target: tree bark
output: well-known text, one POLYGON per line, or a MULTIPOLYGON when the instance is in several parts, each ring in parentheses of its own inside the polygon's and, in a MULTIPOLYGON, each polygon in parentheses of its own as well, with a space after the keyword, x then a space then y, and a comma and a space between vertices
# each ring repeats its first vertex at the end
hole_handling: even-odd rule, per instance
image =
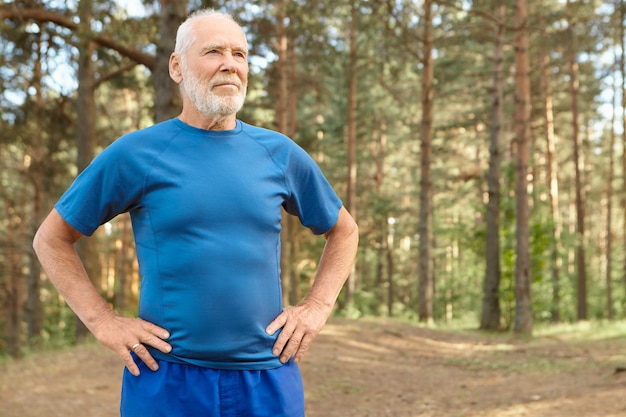
POLYGON ((578 77, 578 64, 575 57, 573 24, 571 13, 571 2, 568 0, 566 4, 566 8, 570 40, 567 53, 572 120, 573 163, 575 183, 576 237, 577 313, 578 320, 587 320, 587 284, 585 258, 585 215, 583 199, 582 195, 583 191, 583 185, 581 169, 581 158, 579 134, 579 122, 578 93, 579 88, 578 77))
MULTIPOLYGON (((295 72, 292 66, 293 57, 290 53, 290 46, 288 29, 285 25, 286 19, 286 5, 284 1, 275 2, 276 18, 276 37, 275 48, 278 58, 276 63, 277 89, 277 98, 275 102, 275 124, 278 131, 292 138, 295 134, 296 100, 294 88, 290 88, 294 83, 295 72)), ((281 264, 283 279, 283 290, 289 305, 295 305, 300 302, 300 272, 297 267, 298 245, 297 237, 299 225, 295 217, 284 213, 283 218, 283 233, 281 233, 281 264)))
MULTIPOLYGON (((95 117, 96 112, 95 95, 95 72, 92 58, 95 50, 95 45, 91 39, 90 32, 92 17, 92 0, 80 0, 78 8, 80 22, 78 29, 79 64, 78 69, 78 93, 76 102, 77 112, 77 168, 79 173, 85 169, 95 156, 96 140, 95 117)), ((81 239, 77 244, 77 250, 85 266, 87 273, 96 289, 102 289, 100 261, 95 239, 81 239)), ((89 332, 82 322, 76 318, 75 339, 80 339, 86 336, 89 332)))
POLYGON ((543 87, 542 90, 542 97, 544 105, 544 133, 546 141, 547 177, 547 183, 549 191, 550 212, 552 223, 551 231, 553 240, 551 248, 552 301, 551 310, 551 320, 554 324, 560 321, 560 273, 562 265, 561 253, 562 251, 561 234, 562 230, 559 200, 558 165, 556 155, 556 141, 554 129, 554 116, 553 111, 551 83, 549 73, 549 57, 547 53, 543 52, 541 75, 543 87))
MULTIPOLYGON (((287 111, 286 128, 286 134, 291 138, 295 138, 297 131, 297 99, 296 76, 296 60, 295 41, 293 38, 292 31, 286 30, 287 39, 286 60, 286 68, 285 73, 287 80, 286 84, 287 88, 285 98, 287 102, 286 113, 287 111)), ((301 227, 297 220, 294 216, 290 216, 289 222, 290 256, 295 267, 300 247, 299 243, 298 234, 301 227)), ((299 303, 302 296, 300 284, 301 278, 300 269, 292 266, 290 277, 290 301, 292 305, 299 303)))
MULTIPOLYGON (((626 53, 624 53, 626 33, 626 4, 621 0, 619 4, 620 10, 620 50, 622 51, 620 57, 620 71, 622 83, 621 90, 622 126, 626 126, 626 53)), ((622 142, 622 173, 623 177, 622 182, 621 198, 622 224, 626 226, 626 129, 623 128, 621 140, 622 142)), ((622 280, 626 292, 626 230, 624 230, 622 235, 624 252, 623 257, 622 276, 622 280)))
MULTIPOLYGON (((358 78, 357 65, 358 54, 356 38, 357 36, 357 1, 351 0, 351 15, 349 29, 349 43, 350 47, 349 58, 348 82, 347 127, 347 187, 345 205, 346 209, 350 212, 353 218, 357 219, 356 204, 357 163, 356 153, 357 133, 357 82, 358 78)), ((349 314, 354 310, 354 294, 356 290, 356 276, 354 267, 345 283, 345 306, 349 314)))
MULTIPOLYGON (((613 199, 614 189, 613 182, 614 178, 615 150, 614 150, 616 138, 615 125, 616 127, 617 99, 618 86, 614 83, 613 88, 613 101, 612 110, 611 129, 609 143, 608 155, 609 161, 606 196, 607 201, 606 222, 606 252, 605 256, 606 264, 605 280, 606 284, 606 313, 608 320, 614 319, 613 302, 612 262, 613 248, 613 232, 612 228, 613 206, 613 199)), ((617 68, 617 55, 615 58, 617 68)))
MULTIPOLYGON (((390 223, 390 218, 382 218, 379 222, 379 243, 380 251, 379 267, 377 273, 376 288, 382 288, 386 281, 387 289, 386 300, 387 310, 388 317, 393 317, 393 305, 395 296, 394 275, 394 256, 393 235, 395 226, 390 223), (386 270, 382 269, 386 262, 386 270), (382 276, 386 274, 386 279, 382 276)), ((375 132, 374 137, 378 140, 373 144, 374 152, 373 150, 376 169, 375 179, 376 185, 376 193, 382 200, 383 196, 383 188, 385 160, 387 152, 387 124, 383 119, 379 124, 379 129, 375 132)))
POLYGON ((169 119, 175 116, 181 109, 182 103, 178 86, 169 76, 169 58, 174 49, 177 29, 186 16, 187 0, 161 0, 161 19, 159 27, 159 36, 157 42, 156 60, 155 65, 152 69, 153 81, 155 93, 155 118, 157 122, 169 119))
MULTIPOLYGON (((41 298, 41 265, 33 250, 29 250, 29 272, 26 278, 27 284, 26 318, 28 330, 28 341, 31 346, 38 343, 38 339, 43 329, 44 313, 41 298)), ((32 160, 28 172, 32 187, 32 200, 30 222, 30 238, 32 239, 42 219, 42 211, 44 188, 44 150, 45 146, 43 129, 36 129, 32 137, 33 139, 31 156, 32 160)), ((37 51, 37 57, 34 64, 33 79, 33 85, 36 89, 35 96, 35 120, 42 121, 44 116, 44 100, 42 92, 42 62, 44 58, 42 54, 42 44, 41 31, 37 35, 36 47, 37 51)))
POLYGON ((419 270, 418 299, 418 317, 421 322, 433 322, 433 280, 430 265, 431 226, 432 210, 431 202, 432 186, 431 174, 432 144, 433 91, 433 71, 432 52, 433 46, 432 23, 432 0, 424 0, 424 20, 421 93, 422 115, 420 129, 420 184, 419 199, 420 203, 419 214, 419 259, 418 266, 419 270))
POLYGON ((499 301, 499 289, 501 278, 500 253, 500 201, 501 151, 500 147, 502 127, 503 82, 502 77, 504 32, 505 5, 499 5, 497 12, 497 21, 495 38, 493 79, 494 89, 492 101, 492 115, 488 180, 488 192, 489 198, 486 209, 486 268, 483 292, 483 304, 480 328, 486 330, 497 330, 500 326, 501 311, 499 301))
POLYGON ((530 282, 529 220, 528 181, 527 177, 528 173, 530 133, 530 89, 528 48, 529 44, 527 0, 516 0, 515 69, 515 121, 516 167, 515 178, 516 200, 516 246, 515 289, 516 311, 514 331, 519 334, 531 334, 533 325, 530 282))

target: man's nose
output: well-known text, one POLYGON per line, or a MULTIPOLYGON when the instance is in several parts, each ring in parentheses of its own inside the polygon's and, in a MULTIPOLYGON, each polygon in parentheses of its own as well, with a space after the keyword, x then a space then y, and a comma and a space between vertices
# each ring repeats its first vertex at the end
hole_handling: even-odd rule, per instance
POLYGON ((235 58, 232 54, 228 52, 223 54, 223 61, 221 65, 221 71, 228 72, 235 72, 236 70, 236 62, 235 58))

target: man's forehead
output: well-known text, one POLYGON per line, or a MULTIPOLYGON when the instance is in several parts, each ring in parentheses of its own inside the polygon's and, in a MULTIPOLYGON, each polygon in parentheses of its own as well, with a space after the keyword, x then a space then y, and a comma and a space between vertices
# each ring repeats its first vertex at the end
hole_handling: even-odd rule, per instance
POLYGON ((240 49, 248 50, 247 40, 242 28, 235 22, 227 18, 220 16, 207 16, 197 20, 195 23, 196 40, 204 47, 207 45, 212 45, 216 47, 224 47, 236 49, 240 49))

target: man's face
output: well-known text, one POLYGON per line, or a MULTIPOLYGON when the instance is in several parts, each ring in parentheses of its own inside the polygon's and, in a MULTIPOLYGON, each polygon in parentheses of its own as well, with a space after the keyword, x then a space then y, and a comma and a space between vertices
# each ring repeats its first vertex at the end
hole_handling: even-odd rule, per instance
POLYGON ((243 32, 240 27, 230 20, 213 16, 200 19, 194 23, 193 31, 195 39, 180 61, 180 72, 182 76, 181 86, 183 91, 200 113, 211 116, 218 115, 229 115, 234 114, 241 109, 245 99, 247 86, 248 65, 247 58, 247 43, 243 32))

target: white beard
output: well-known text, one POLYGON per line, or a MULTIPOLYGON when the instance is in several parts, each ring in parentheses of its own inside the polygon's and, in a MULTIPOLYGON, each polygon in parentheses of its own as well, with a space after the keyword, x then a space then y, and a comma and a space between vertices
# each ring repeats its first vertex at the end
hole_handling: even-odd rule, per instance
POLYGON ((202 81, 185 68, 182 69, 183 80, 181 85, 184 91, 200 113, 209 116, 228 116, 236 113, 242 108, 246 96, 247 86, 241 87, 241 81, 233 75, 233 77, 220 77, 212 80, 208 83, 202 81), (229 95, 217 95, 212 90, 213 86, 225 82, 231 82, 240 87, 239 93, 235 96, 229 95))

